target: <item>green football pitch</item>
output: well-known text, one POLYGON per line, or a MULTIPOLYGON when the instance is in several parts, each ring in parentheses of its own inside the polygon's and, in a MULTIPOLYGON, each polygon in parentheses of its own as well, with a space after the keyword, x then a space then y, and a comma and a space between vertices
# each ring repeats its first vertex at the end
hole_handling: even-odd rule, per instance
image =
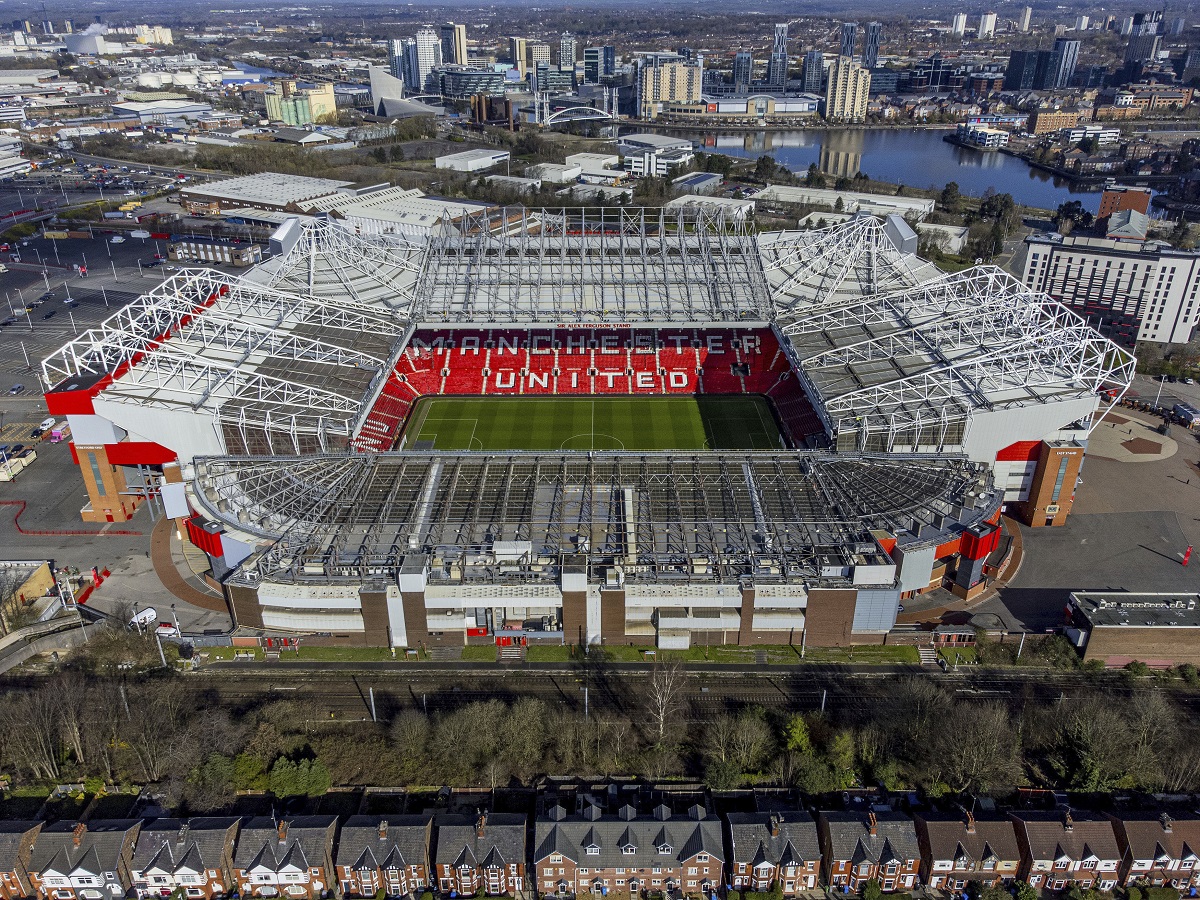
POLYGON ((772 450, 784 446, 767 400, 760 397, 619 397, 571 398, 487 397, 437 397, 421 399, 411 414, 400 445, 405 449, 470 450, 479 451, 534 450, 772 450))

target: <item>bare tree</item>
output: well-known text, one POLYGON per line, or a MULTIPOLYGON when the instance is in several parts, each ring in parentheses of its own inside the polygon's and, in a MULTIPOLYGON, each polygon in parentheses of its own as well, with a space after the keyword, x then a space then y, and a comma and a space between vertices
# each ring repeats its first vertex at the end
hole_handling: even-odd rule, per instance
POLYGON ((10 695, 0 706, 0 731, 7 733, 10 743, 10 751, 25 769, 38 779, 57 780, 60 774, 61 743, 57 704, 52 687, 48 685, 21 695, 10 695))
POLYGON ((663 745, 666 740, 669 726, 682 711, 683 707, 684 672, 679 662, 656 662, 653 668, 647 691, 646 704, 652 732, 658 746, 663 745))

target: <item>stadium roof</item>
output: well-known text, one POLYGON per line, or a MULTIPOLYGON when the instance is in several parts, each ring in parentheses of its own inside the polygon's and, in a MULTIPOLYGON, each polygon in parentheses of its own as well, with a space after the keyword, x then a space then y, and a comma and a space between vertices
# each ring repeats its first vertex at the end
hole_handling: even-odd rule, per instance
POLYGON ((119 374, 103 391, 107 399, 131 401, 142 407, 211 412, 225 427, 226 446, 246 446, 253 452, 310 452, 344 446, 352 431, 365 394, 378 373, 389 365, 391 349, 404 328, 388 311, 343 298, 337 301, 268 289, 246 282, 229 283, 218 272, 185 269, 67 344, 42 364, 47 381, 63 391, 105 375, 119 374))
POLYGON ((500 545, 522 557, 526 567, 508 578, 535 580, 557 577, 553 568, 570 559, 591 566, 622 565, 625 577, 635 581, 726 581, 748 575, 765 581, 827 576, 847 565, 877 563, 873 530, 882 529, 909 542, 939 543, 950 536, 942 527, 969 527, 986 519, 998 508, 999 494, 990 490, 986 467, 965 460, 843 455, 802 451, 761 453, 441 453, 415 452, 279 458, 213 457, 196 460, 195 497, 208 514, 276 543, 257 563, 260 577, 286 581, 301 577, 394 575, 406 556, 428 555, 449 579, 453 560, 464 582, 498 576, 494 555, 500 545))
POLYGON ((942 449, 960 444, 966 421, 972 412, 1042 404, 1051 401, 1096 396, 1105 385, 1128 385, 1134 371, 1135 359, 1098 334, 1082 318, 997 267, 983 266, 794 317, 783 327, 809 393, 840 449, 881 450, 942 449))
POLYGON ((788 231, 764 233, 758 236, 764 272, 771 291, 777 321, 785 324, 813 310, 844 304, 882 292, 900 290, 941 274, 935 266, 913 255, 900 252, 886 233, 884 223, 872 216, 860 215, 832 227, 808 231, 788 231))
POLYGON ((770 300, 753 232, 734 217, 718 212, 687 210, 564 210, 520 211, 520 220, 502 234, 495 233, 492 216, 466 217, 431 238, 418 288, 421 321, 432 323, 706 323, 769 319, 770 300))

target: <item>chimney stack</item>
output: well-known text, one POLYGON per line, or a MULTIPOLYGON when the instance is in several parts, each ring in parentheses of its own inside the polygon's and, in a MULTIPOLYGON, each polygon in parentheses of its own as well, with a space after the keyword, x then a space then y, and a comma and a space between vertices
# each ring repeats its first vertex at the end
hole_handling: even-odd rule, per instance
POLYGON ((1172 833, 1172 819, 1167 813, 1163 813, 1160 817, 1160 821, 1162 828, 1165 833, 1172 833))
POLYGON ((482 839, 485 835, 485 830, 487 818, 486 812, 480 814, 477 820, 476 829, 477 838, 482 839))
POLYGON ((387 820, 383 820, 379 823, 378 830, 378 836, 381 841, 386 840, 388 829, 388 824, 387 820))
POLYGON ((81 845, 82 839, 87 829, 86 823, 79 823, 75 825, 72 834, 73 845, 77 850, 81 845))
POLYGON ((1064 830, 1069 832, 1073 830, 1073 819, 1070 810, 1068 809, 1065 814, 1064 823, 1064 830))
POLYGON ((967 812, 966 827, 965 829, 967 834, 974 834, 976 830, 976 825, 974 817, 971 812, 967 812))
POLYGON ((286 821, 280 820, 277 826, 277 832, 279 843, 282 844, 286 843, 288 830, 288 824, 286 821))
POLYGON ((778 837, 780 832, 780 818, 777 814, 770 817, 770 833, 772 837, 778 837))
POLYGON ((877 828, 877 816, 873 811, 868 814, 868 823, 869 833, 872 837, 877 836, 878 831, 877 828))

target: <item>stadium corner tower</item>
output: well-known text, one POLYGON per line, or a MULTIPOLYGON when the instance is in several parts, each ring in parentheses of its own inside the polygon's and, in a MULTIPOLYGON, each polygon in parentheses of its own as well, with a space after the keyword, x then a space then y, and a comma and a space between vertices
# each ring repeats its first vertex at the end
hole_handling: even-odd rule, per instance
POLYGON ((271 259, 239 278, 200 268, 181 271, 44 361, 48 409, 69 419, 92 521, 124 521, 148 498, 206 553, 243 633, 343 644, 406 648, 540 641, 686 647, 693 643, 830 646, 883 641, 905 597, 940 586, 968 599, 981 592, 997 556, 1001 511, 1033 526, 1060 524, 1069 512, 1088 437, 1106 403, 1129 387, 1134 361, 1073 313, 993 266, 946 274, 914 255, 916 238, 902 219, 859 216, 830 229, 763 233, 719 216, 646 210, 500 210, 444 224, 427 239, 358 234, 333 219, 289 219, 272 235, 271 259))

